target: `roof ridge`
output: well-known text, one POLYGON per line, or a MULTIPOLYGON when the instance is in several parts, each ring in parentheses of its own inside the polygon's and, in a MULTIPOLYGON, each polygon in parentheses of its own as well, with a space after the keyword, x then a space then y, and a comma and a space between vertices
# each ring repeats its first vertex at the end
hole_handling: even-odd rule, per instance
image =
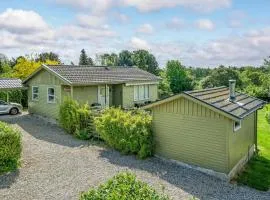
POLYGON ((136 66, 113 66, 97 65, 70 65, 61 64, 57 65, 47 65, 45 66, 52 67, 81 67, 96 68, 119 68, 128 69, 133 68, 140 69, 136 66))

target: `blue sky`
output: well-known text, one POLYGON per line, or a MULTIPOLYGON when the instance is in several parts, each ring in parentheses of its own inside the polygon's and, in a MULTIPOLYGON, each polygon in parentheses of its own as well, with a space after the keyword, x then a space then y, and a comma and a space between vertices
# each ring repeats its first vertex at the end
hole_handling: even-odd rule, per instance
POLYGON ((146 49, 152 52, 157 58, 162 68, 168 59, 178 59, 187 66, 213 67, 221 64, 238 66, 247 65, 261 65, 264 58, 270 55, 270 15, 269 11, 270 1, 266 0, 173 0, 84 0, 42 0, 38 1, 30 0, 2 0, 0 6, 0 52, 10 57, 25 54, 33 54, 46 51, 53 51, 59 54, 62 60, 67 64, 72 61, 76 63, 81 49, 84 48, 90 56, 94 58, 101 53, 119 52, 124 49, 132 50, 141 49, 146 49))

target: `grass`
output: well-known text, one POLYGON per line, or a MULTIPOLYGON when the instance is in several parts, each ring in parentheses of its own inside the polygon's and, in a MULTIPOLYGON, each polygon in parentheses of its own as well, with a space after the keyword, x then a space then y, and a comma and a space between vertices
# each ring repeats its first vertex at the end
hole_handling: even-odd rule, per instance
MULTIPOLYGON (((260 190, 265 191, 269 190, 270 186, 270 126, 267 122, 265 118, 266 108, 262 110, 258 111, 258 145, 259 151, 258 155, 254 156, 250 161, 241 174, 238 178, 238 183, 247 185, 253 188, 260 190)), ((270 108, 270 105, 268 105, 268 108, 270 108)))

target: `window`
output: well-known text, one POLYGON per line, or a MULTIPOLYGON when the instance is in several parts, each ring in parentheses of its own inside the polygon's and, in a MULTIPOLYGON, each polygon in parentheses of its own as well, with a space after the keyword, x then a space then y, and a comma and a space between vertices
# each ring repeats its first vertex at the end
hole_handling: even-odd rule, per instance
POLYGON ((238 131, 241 127, 241 121, 235 121, 234 124, 234 132, 238 131))
POLYGON ((32 100, 36 101, 39 100, 39 87, 35 86, 33 86, 32 89, 32 100))
POLYGON ((134 101, 146 100, 149 99, 149 85, 137 85, 139 86, 134 86, 134 101))
POLYGON ((4 101, 0 100, 0 105, 9 105, 4 101))
POLYGON ((55 89, 53 88, 48 88, 48 103, 55 103, 55 89))

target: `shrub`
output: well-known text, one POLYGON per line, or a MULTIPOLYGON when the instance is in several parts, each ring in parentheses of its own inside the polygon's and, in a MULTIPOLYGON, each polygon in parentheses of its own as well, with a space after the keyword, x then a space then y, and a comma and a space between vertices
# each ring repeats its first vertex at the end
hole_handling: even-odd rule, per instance
POLYGON ((96 190, 92 189, 87 192, 82 193, 80 197, 80 200, 114 200, 118 199, 129 200, 135 200, 139 199, 146 200, 167 200, 169 199, 166 195, 162 194, 158 194, 154 189, 146 184, 146 183, 136 180, 136 176, 131 173, 125 172, 123 173, 119 173, 119 174, 115 176, 104 184, 100 185, 96 190))
POLYGON ((60 125, 65 129, 68 133, 73 134, 80 139, 88 139, 93 136, 95 135, 95 131, 93 127, 93 114, 88 104, 80 105, 75 101, 70 98, 66 98, 60 107, 59 118, 60 125))
POLYGON ((144 111, 139 110, 137 111, 124 111, 119 108, 109 108, 102 113, 100 117, 96 117, 94 121, 97 131, 100 136, 107 144, 116 149, 126 154, 130 153, 137 154, 141 158, 145 158, 152 155, 153 147, 153 139, 151 130, 150 126, 151 126, 152 117, 144 111))
POLYGON ((18 167, 22 149, 21 140, 21 136, 19 132, 15 130, 7 124, 3 122, 0 122, 0 174, 4 172, 15 170, 18 167))

